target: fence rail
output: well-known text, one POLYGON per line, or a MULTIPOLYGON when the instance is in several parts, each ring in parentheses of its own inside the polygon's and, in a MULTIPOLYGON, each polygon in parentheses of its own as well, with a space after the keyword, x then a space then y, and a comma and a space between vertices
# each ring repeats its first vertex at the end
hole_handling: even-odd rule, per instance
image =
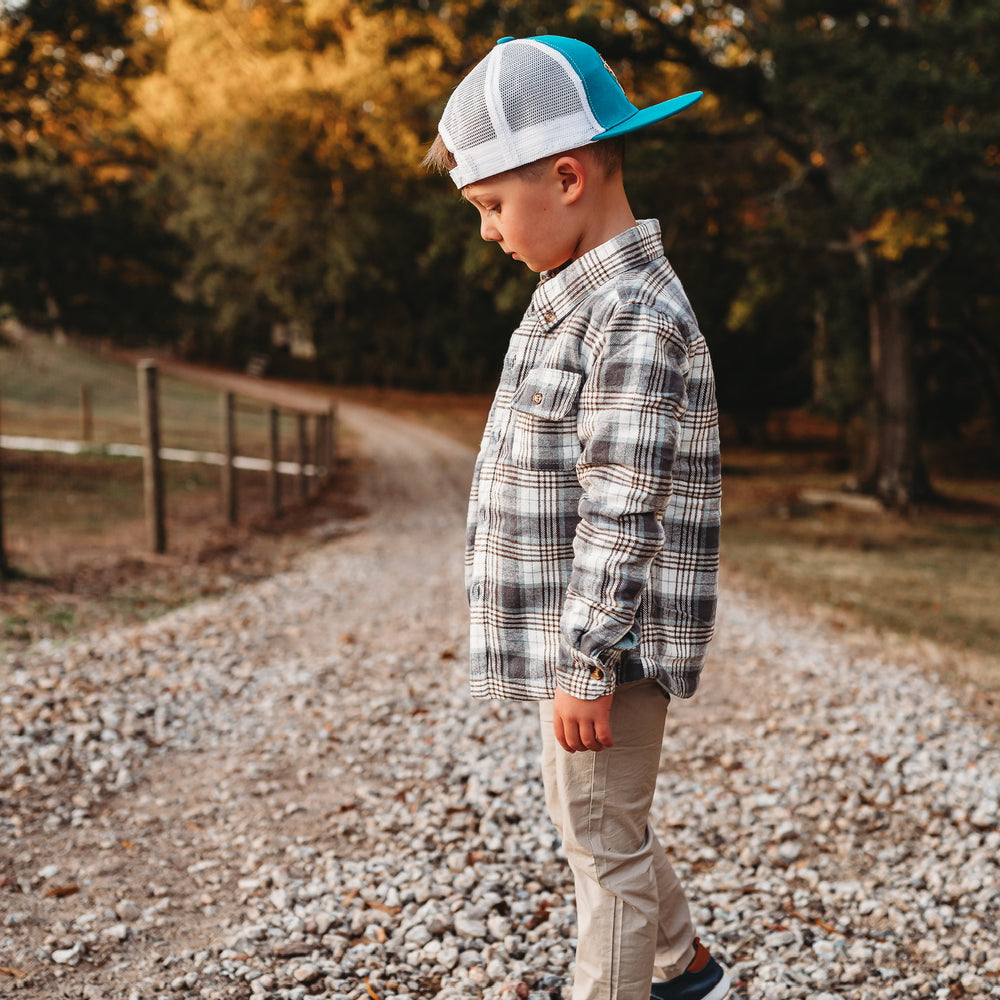
MULTIPOLYGON (((121 443, 96 444, 92 442, 13 435, 0 435, 0 444, 5 450, 73 455, 91 455, 99 457, 118 457, 143 458, 147 452, 144 445, 121 443)), ((164 461, 225 466, 228 458, 223 453, 160 446, 160 456, 164 461)), ((285 475, 304 475, 312 477, 328 473, 326 467, 308 462, 304 467, 298 461, 280 460, 278 464, 278 472, 285 475)), ((271 467, 271 459, 249 456, 234 455, 232 461, 236 468, 249 471, 267 472, 271 467)))

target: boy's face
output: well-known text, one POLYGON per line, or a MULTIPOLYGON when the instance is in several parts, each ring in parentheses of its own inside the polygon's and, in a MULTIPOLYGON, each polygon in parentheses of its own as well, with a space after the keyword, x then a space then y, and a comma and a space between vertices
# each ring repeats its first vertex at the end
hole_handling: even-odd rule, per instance
POLYGON ((480 213, 482 239, 499 243, 503 251, 535 272, 555 269, 574 257, 579 247, 581 235, 573 224, 571 213, 567 212, 563 189, 556 172, 547 170, 539 176, 514 173, 504 174, 473 183, 463 189, 462 194, 480 213))

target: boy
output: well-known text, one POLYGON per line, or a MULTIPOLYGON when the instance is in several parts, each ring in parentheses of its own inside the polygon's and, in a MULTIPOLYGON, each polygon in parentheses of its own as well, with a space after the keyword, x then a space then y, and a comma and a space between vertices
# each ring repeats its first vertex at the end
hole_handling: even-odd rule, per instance
POLYGON ((479 210, 482 236, 542 276, 526 313, 511 342, 476 464, 469 509, 466 574, 471 614, 471 685, 474 696, 540 701, 545 796, 574 876, 579 924, 573 1000, 721 1000, 729 991, 729 977, 696 938, 683 891, 647 821, 656 779, 669 696, 693 695, 714 625, 719 532, 720 468, 714 382, 708 351, 680 284, 664 255, 658 222, 634 220, 623 186, 620 137, 695 103, 698 92, 637 112, 596 50, 575 39, 543 36, 525 40, 505 39, 455 88, 425 163, 448 171, 464 197, 479 210))

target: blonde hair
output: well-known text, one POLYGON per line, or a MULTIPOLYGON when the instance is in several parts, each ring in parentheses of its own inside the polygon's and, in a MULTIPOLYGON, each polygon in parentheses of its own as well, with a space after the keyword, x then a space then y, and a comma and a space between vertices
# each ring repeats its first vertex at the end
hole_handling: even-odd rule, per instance
POLYGON ((442 137, 438 133, 420 164, 427 169, 442 173, 446 173, 457 166, 457 161, 454 155, 446 146, 442 137))
MULTIPOLYGON (((524 173, 530 176, 537 174, 541 165, 561 155, 577 154, 585 150, 603 170, 607 177, 623 169, 625 144, 623 136, 590 144, 575 150, 571 150, 543 158, 513 169, 505 173, 524 173)), ((422 161, 421 166, 444 174, 458 166, 454 155, 446 146, 439 133, 429 148, 422 161)))

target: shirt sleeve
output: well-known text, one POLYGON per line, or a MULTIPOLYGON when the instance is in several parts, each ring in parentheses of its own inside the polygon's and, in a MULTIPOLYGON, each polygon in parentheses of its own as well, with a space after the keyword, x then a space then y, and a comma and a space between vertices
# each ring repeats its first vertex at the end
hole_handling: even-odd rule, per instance
POLYGON ((673 465, 680 423, 687 407, 687 379, 690 368, 686 339, 674 321, 643 303, 619 303, 604 326, 580 395, 578 422, 581 450, 576 470, 583 492, 575 538, 573 568, 562 611, 560 664, 557 674, 558 686, 574 696, 591 700, 614 690, 616 660, 623 654, 617 645, 632 627, 651 561, 664 543, 663 516, 671 496, 673 465))

